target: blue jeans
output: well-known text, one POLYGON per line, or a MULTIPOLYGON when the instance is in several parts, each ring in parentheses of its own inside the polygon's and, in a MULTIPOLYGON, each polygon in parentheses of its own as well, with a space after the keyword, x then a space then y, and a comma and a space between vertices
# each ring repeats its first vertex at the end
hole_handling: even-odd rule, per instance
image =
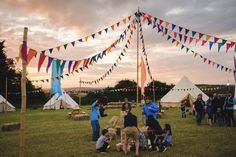
POLYGON ((100 132, 100 128, 99 121, 97 120, 93 120, 91 121, 92 131, 92 139, 93 141, 97 141, 97 140, 99 137, 100 132))
POLYGON ((202 111, 198 111, 196 115, 196 120, 197 124, 201 124, 202 116, 203 116, 203 112, 202 111))

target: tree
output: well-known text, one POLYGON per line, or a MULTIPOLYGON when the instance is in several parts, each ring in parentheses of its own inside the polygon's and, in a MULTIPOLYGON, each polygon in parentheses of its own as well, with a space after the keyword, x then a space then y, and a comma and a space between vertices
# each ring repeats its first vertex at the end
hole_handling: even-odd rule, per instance
POLYGON ((129 88, 127 87, 131 88, 135 88, 137 85, 137 84, 134 80, 130 80, 126 79, 127 80, 122 80, 117 83, 117 84, 113 87, 117 89, 122 88, 129 88))
MULTIPOLYGON (((6 56, 5 47, 4 45, 5 41, 1 41, 0 44, 0 85, 1 83, 0 90, 0 94, 5 96, 6 89, 5 84, 6 84, 6 80, 7 78, 8 93, 10 93, 12 94, 8 96, 8 100, 12 103, 17 107, 19 107, 21 103, 21 96, 19 93, 21 92, 21 85, 20 87, 21 79, 21 71, 15 69, 15 64, 12 59, 8 59, 6 56), (15 94, 16 93, 17 93, 19 94, 15 94)), ((29 107, 30 106, 35 103, 40 104, 44 103, 46 100, 45 94, 44 93, 41 88, 38 88, 33 85, 30 80, 27 79, 26 86, 27 91, 38 91, 38 93, 27 93, 27 97, 30 96, 30 99, 27 99, 27 103, 29 107)))
MULTIPOLYGON (((166 82, 162 82, 160 81, 154 80, 155 94, 156 99, 161 99, 164 95, 168 93, 168 91, 175 85, 171 84, 169 86, 166 82)), ((145 95, 150 95, 148 96, 153 97, 153 91, 151 90, 147 90, 146 92, 145 90, 145 95)), ((147 85, 148 88, 151 89, 153 88, 153 80, 151 83, 150 81, 147 85)))

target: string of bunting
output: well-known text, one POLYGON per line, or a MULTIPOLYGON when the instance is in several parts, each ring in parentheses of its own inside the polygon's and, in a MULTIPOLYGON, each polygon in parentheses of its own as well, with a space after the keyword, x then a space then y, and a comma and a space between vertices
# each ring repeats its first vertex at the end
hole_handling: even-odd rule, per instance
MULTIPOLYGON (((128 46, 127 44, 125 47, 124 49, 123 47, 123 52, 121 52, 121 53, 118 58, 117 58, 115 63, 108 69, 110 70, 107 70, 107 72, 97 79, 96 79, 92 81, 81 81, 82 84, 87 84, 91 85, 93 84, 97 84, 101 81, 103 80, 112 73, 119 63, 120 60, 121 62, 123 55, 124 57, 126 53, 131 43, 132 42, 128 42, 129 41, 133 40, 132 39, 133 32, 132 30, 128 40, 127 39, 128 46)), ((136 30, 135 23, 133 23, 132 27, 135 31, 136 30)))
MULTIPOLYGON (((167 31, 165 31, 165 27, 161 26, 158 24, 155 25, 157 26, 152 28, 157 28, 159 34, 160 33, 162 32, 163 37, 164 35, 167 36, 167 41, 171 41, 172 44, 175 44, 175 46, 180 46, 181 50, 185 49, 187 54, 190 50, 191 52, 194 56, 195 59, 198 55, 202 60, 203 58, 203 62, 209 64, 207 65, 212 65, 212 67, 216 67, 216 69, 219 69, 219 67, 221 71, 229 72, 230 73, 235 71, 233 70, 232 69, 218 63, 205 57, 198 53, 192 50, 177 39, 176 39, 174 34, 172 37, 171 32, 167 31)), ((149 23, 151 22, 147 22, 149 23)), ((151 24, 147 24, 149 25, 151 24)))
POLYGON ((120 21, 119 21, 114 24, 113 24, 110 26, 89 35, 82 38, 80 38, 76 40, 66 43, 62 45, 57 46, 43 50, 40 52, 44 54, 47 52, 51 53, 50 54, 56 51, 59 52, 61 51, 61 48, 64 48, 65 51, 69 45, 70 46, 74 47, 77 43, 86 42, 89 40, 87 39, 95 39, 96 36, 102 36, 100 35, 109 33, 109 31, 113 30, 114 32, 115 28, 119 28, 121 24, 126 24, 128 22, 132 21, 131 18, 132 20, 132 15, 129 16, 125 18, 120 21))
POLYGON ((137 14, 135 14, 137 18, 135 19, 138 19, 139 27, 141 29, 139 29, 141 44, 142 42, 142 52, 145 58, 145 61, 148 73, 151 80, 153 80, 152 74, 150 68, 147 55, 145 47, 144 37, 143 34, 141 21, 139 15, 140 14, 135 13, 137 14))
POLYGON ((166 33, 169 32, 169 33, 173 32, 174 36, 176 37, 178 36, 180 41, 182 41, 183 40, 185 44, 188 40, 189 45, 195 43, 195 45, 201 41, 201 46, 207 45, 206 44, 207 42, 210 50, 212 49, 213 45, 217 45, 218 51, 219 52, 221 48, 221 47, 225 46, 226 50, 227 53, 229 49, 233 49, 234 46, 234 50, 236 53, 236 42, 234 41, 228 40, 210 35, 203 33, 191 30, 177 25, 164 20, 150 15, 143 12, 140 13, 143 18, 143 22, 145 22, 147 19, 148 25, 153 25, 153 29, 154 28, 158 26, 166 33))
MULTIPOLYGON (((46 54, 41 53, 39 58, 38 65, 38 70, 39 72, 42 65, 46 58, 48 58, 48 63, 46 68, 46 72, 47 72, 51 65, 53 60, 56 60, 57 64, 57 70, 61 69, 62 73, 65 66, 65 65, 68 61, 68 72, 70 73, 72 67, 72 72, 78 70, 79 66, 82 64, 83 68, 88 68, 89 65, 92 65, 92 63, 96 62, 100 59, 103 59, 104 55, 105 56, 112 51, 113 48, 116 48, 116 45, 122 41, 126 38, 126 34, 130 29, 130 25, 128 25, 128 26, 121 34, 118 39, 114 42, 107 48, 101 52, 100 52, 96 54, 91 57, 78 60, 64 60, 57 58, 44 55, 46 54), (73 67, 72 65, 73 63, 73 67)), ((29 49, 28 58, 30 59, 26 60, 29 62, 32 58, 36 56, 37 53, 38 52, 32 49, 29 49)))
MULTIPOLYGON (((125 44, 125 48, 128 48, 129 43, 130 45, 131 36, 133 33, 133 29, 137 29, 136 28, 134 24, 134 20, 133 22, 129 27, 129 31, 125 31, 128 32, 129 32, 129 38, 126 42, 125 44)), ((79 73, 78 69, 74 70, 71 73, 70 72, 65 74, 63 74, 59 77, 52 78, 52 80, 54 79, 58 79, 58 81, 61 77, 62 79, 66 77, 66 76, 70 76, 72 74, 73 76, 74 72, 74 71, 78 73, 79 73)), ((48 83, 49 81, 49 79, 41 79, 39 80, 32 80, 32 82, 41 82, 45 83, 44 82, 48 83)), ((79 68, 81 72, 82 71, 85 71, 83 70, 88 69, 88 64, 87 67, 83 67, 85 66, 79 68)), ((125 33, 125 35, 123 39, 123 40, 126 39, 127 35, 127 33, 125 33)), ((92 64, 92 59, 90 59, 89 65, 92 64)), ((107 55, 105 54, 104 56, 104 54, 101 56, 99 57, 103 57, 107 55)), ((61 68, 61 66, 64 66, 62 65, 60 66, 61 69, 60 70, 64 68, 61 68)), ((96 62, 99 60, 94 61, 96 62)), ((71 68, 69 67, 68 67, 69 69, 71 68)), ((92 56, 91 58, 93 58, 92 56)), ((73 68, 74 69, 74 65, 73 68)))
MULTIPOLYGON (((25 93, 29 94, 40 93, 42 91, 40 90, 34 90, 32 91, 28 91, 25 93)), ((8 95, 20 95, 22 93, 20 92, 8 92, 8 95)))
MULTIPOLYGON (((156 91, 160 90, 158 91, 165 91, 170 90, 175 91, 173 90, 178 91, 190 91, 194 90, 199 89, 199 88, 185 88, 181 89, 183 88, 179 89, 174 88, 160 87, 155 87, 154 90, 156 91)), ((136 92, 136 88, 121 88, 117 89, 112 89, 109 91, 114 92, 136 92)), ((210 88, 200 88, 200 89, 200 90, 205 91, 215 91, 225 89, 224 87, 214 87, 210 88)), ((145 91, 153 91, 153 87, 145 87, 145 91)))

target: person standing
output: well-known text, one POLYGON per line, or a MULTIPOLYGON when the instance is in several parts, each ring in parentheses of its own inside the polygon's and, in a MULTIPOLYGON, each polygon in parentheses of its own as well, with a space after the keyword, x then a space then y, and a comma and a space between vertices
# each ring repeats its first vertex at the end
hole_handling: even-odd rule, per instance
POLYGON ((219 101, 218 97, 216 93, 213 94, 212 107, 213 121, 211 122, 216 123, 217 123, 217 108, 219 101))
POLYGON ((210 95, 208 101, 207 99, 206 112, 208 115, 208 124, 211 125, 212 125, 213 113, 213 104, 212 106, 213 102, 213 97, 214 96, 210 95))
POLYGON ((124 138, 123 149, 126 155, 127 153, 128 143, 128 139, 132 138, 135 142, 136 151, 135 152, 135 156, 138 157, 139 155, 139 132, 137 126, 137 117, 130 112, 128 112, 126 116, 124 118, 124 138))
POLYGON ((226 99, 224 107, 226 111, 226 125, 229 126, 234 126, 235 128, 235 124, 234 111, 234 98, 231 93, 230 93, 226 99))
POLYGON ((153 115, 154 119, 157 119, 158 107, 155 103, 150 100, 150 97, 146 96, 148 97, 145 97, 145 103, 142 110, 142 114, 146 116, 146 123, 147 121, 147 117, 151 115, 152 117, 153 115))
POLYGON ((100 129, 99 121, 100 115, 99 108, 101 104, 99 100, 95 101, 92 105, 91 109, 91 113, 90 117, 91 119, 92 133, 92 141, 97 141, 98 137, 99 139, 100 129))
POLYGON ((195 102, 196 118, 197 125, 200 125, 201 123, 204 110, 205 103, 202 98, 202 94, 198 94, 197 100, 195 102))
POLYGON ((130 112, 131 110, 131 105, 128 100, 128 98, 126 98, 125 97, 124 102, 122 105, 122 111, 130 112))

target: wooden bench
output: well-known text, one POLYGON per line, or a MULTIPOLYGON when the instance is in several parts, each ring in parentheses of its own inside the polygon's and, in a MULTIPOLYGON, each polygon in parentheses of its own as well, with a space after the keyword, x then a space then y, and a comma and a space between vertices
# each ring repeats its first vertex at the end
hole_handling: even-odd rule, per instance
POLYGON ((6 131, 19 130, 20 128, 20 123, 18 122, 13 122, 11 123, 6 123, 2 125, 2 131, 6 131))

